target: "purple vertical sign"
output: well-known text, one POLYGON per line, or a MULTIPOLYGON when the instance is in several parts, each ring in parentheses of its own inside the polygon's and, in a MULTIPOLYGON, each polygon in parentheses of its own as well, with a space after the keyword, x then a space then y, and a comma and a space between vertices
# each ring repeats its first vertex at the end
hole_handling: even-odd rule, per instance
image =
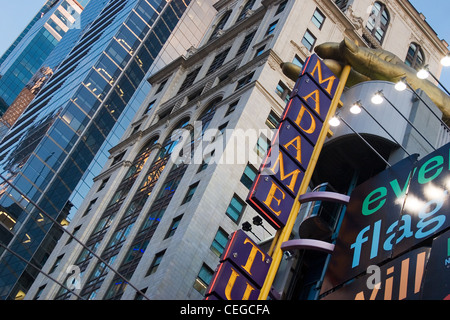
POLYGON ((251 188, 246 201, 273 227, 278 230, 284 227, 288 219, 297 194, 299 190, 319 136, 331 105, 331 101, 336 91, 339 81, 323 62, 316 55, 312 55, 308 59, 296 84, 281 119, 280 125, 264 162, 251 188))
POLYGON ((255 244, 241 229, 232 234, 231 238, 228 242, 221 257, 219 265, 207 291, 206 296, 212 296, 216 298, 227 300, 255 300, 258 298, 260 289, 264 283, 268 271, 272 260, 270 256, 255 244))

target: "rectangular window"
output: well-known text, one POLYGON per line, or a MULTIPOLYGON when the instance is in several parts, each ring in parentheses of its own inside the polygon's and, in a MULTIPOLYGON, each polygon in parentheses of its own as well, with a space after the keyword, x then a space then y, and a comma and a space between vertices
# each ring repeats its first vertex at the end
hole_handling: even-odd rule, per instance
POLYGON ((197 173, 202 171, 205 170, 210 163, 213 158, 214 154, 215 154, 215 150, 212 151, 212 152, 204 156, 204 158, 201 165, 200 165, 198 170, 197 173))
POLYGON ((113 160, 112 164, 110 165, 112 166, 116 164, 122 160, 124 156, 126 151, 124 151, 114 157, 113 160))
POLYGON ((87 208, 83 214, 83 216, 86 216, 91 210, 97 200, 97 198, 95 199, 93 199, 89 204, 87 208))
POLYGON ((228 122, 227 122, 223 124, 218 127, 218 131, 222 134, 223 134, 228 124, 228 122))
POLYGON ((316 9, 311 20, 316 27, 320 30, 322 27, 325 20, 325 16, 317 9, 316 9))
POLYGON ((253 78, 254 72, 253 72, 240 79, 238 82, 235 90, 237 90, 243 87, 247 84, 251 82, 252 78, 253 78))
POLYGON ((102 190, 102 188, 103 190, 109 180, 109 176, 108 178, 102 180, 102 182, 97 191, 98 192, 102 190))
POLYGON ((287 87, 288 86, 281 81, 280 81, 277 86, 275 90, 275 91, 280 97, 280 98, 284 100, 284 102, 288 103, 290 98, 291 90, 287 87))
POLYGON ((219 228, 213 241, 210 248, 219 258, 221 256, 225 248, 228 241, 228 235, 225 231, 220 228, 219 228))
POLYGON ((36 300, 38 300, 44 290, 46 286, 47 285, 42 285, 44 286, 39 287, 35 296, 33 299, 36 300))
POLYGON ((163 90, 167 82, 167 79, 162 82, 160 84, 156 92, 154 93, 157 94, 163 90))
POLYGON ((265 50, 265 46, 261 46, 263 47, 258 48, 255 53, 255 57, 257 57, 261 55, 265 50))
POLYGON ((190 87, 194 82, 201 68, 200 66, 199 68, 198 68, 191 72, 187 75, 178 92, 179 93, 180 93, 190 87))
POLYGON ((277 25, 278 21, 277 19, 276 21, 275 21, 269 25, 269 26, 266 32, 266 36, 267 36, 273 33, 277 25))
POLYGON ((66 245, 70 243, 72 243, 70 242, 74 239, 73 238, 74 235, 75 237, 77 233, 78 233, 81 227, 81 225, 80 225, 76 227, 75 227, 72 233, 73 237, 72 235, 71 237, 70 235, 70 237, 66 243, 66 245))
POLYGON ((255 147, 255 151, 260 157, 264 157, 268 150, 270 144, 270 140, 265 137, 266 136, 261 135, 258 139, 257 143, 255 147))
POLYGON ((250 164, 248 164, 244 170, 244 172, 240 180, 248 189, 250 189, 252 185, 254 180, 256 177, 259 171, 250 164))
POLYGON ((312 52, 312 50, 314 46, 316 41, 316 37, 308 30, 306 30, 305 34, 301 42, 305 46, 308 51, 312 52))
POLYGON ((284 0, 286 1, 281 2, 279 5, 275 14, 276 15, 284 11, 285 8, 287 4, 288 0, 284 0))
POLYGON ((173 236, 173 235, 178 227, 179 224, 182 218, 182 215, 181 215, 177 217, 173 219, 173 220, 165 237, 165 239, 169 238, 169 237, 173 236))
POLYGON ((245 203, 236 195, 234 195, 230 202, 230 203, 226 211, 227 216, 228 216, 237 224, 245 208, 245 203))
POLYGON ((270 129, 274 129, 278 128, 280 121, 280 117, 272 110, 271 110, 267 119, 266 120, 266 124, 270 129))
POLYGON ((146 276, 150 275, 156 272, 160 264, 165 253, 165 250, 161 252, 156 254, 150 267, 148 272, 146 276))
POLYGON ((292 63, 300 67, 301 68, 303 68, 304 64, 304 62, 301 58, 296 55, 295 56, 292 62, 292 63))
POLYGON ((256 32, 257 31, 253 31, 253 32, 247 35, 244 39, 239 49, 238 50, 236 55, 239 55, 245 52, 248 48, 256 32))
POLYGON ((196 189, 197 189, 199 182, 197 182, 190 186, 184 199, 183 200, 182 204, 184 204, 190 201, 192 198, 194 194, 196 189))
POLYGON ((232 113, 236 108, 237 105, 239 101, 234 101, 236 102, 231 103, 228 108, 224 116, 225 117, 232 113))
POLYGON ((231 48, 228 48, 216 55, 214 59, 207 72, 207 76, 208 75, 212 73, 221 67, 227 56, 230 49, 231 48))
POLYGON ((53 273, 59 265, 64 255, 63 253, 62 255, 58 256, 55 262, 49 272, 49 274, 53 273))
POLYGON ((146 108, 144 114, 150 113, 149 112, 153 107, 156 101, 157 100, 154 100, 150 102, 146 108))
POLYGON ((200 293, 204 295, 209 284, 214 274, 214 271, 205 264, 203 264, 194 283, 193 287, 200 293))

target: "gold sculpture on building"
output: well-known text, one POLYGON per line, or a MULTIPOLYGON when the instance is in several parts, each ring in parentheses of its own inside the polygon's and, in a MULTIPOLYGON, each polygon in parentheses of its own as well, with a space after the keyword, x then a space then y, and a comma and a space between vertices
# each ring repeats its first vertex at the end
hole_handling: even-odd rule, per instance
MULTIPOLYGON (((346 37, 341 43, 336 43, 332 42, 321 44, 315 48, 316 53, 323 59, 325 64, 339 77, 344 65, 350 65, 352 69, 346 85, 350 87, 361 82, 373 80, 382 80, 396 83, 404 78, 414 90, 420 89, 425 92, 438 108, 442 111, 444 120, 450 120, 450 97, 433 83, 425 79, 419 79, 416 75, 418 71, 406 65, 401 59, 391 52, 381 49, 373 49, 359 46, 346 37)), ((301 68, 291 63, 282 63, 282 69, 286 76, 295 81, 297 80, 300 74, 301 68)))

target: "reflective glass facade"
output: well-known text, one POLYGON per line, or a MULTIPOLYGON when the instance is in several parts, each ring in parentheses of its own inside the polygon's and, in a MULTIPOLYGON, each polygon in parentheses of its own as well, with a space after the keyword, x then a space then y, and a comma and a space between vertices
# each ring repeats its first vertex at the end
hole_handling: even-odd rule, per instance
POLYGON ((25 28, 22 32, 16 39, 12 45, 6 50, 0 58, 0 65, 4 62, 11 53, 20 42, 27 34, 31 29, 34 25, 36 22, 40 20, 42 15, 48 12, 52 7, 58 0, 48 0, 25 28))
POLYGON ((16 46, 11 51, 5 59, 0 67, 0 100, 0 114, 3 114, 16 98, 28 82, 37 71, 58 43, 79 17, 82 9, 79 5, 71 0, 63 0, 50 7, 50 2, 41 11, 43 16, 37 20, 16 46))
MULTIPOLYGON (((150 88, 145 76, 151 69, 172 32, 191 1, 174 0, 169 2, 158 0, 116 0, 107 2, 100 0, 91 0, 84 10, 81 18, 95 11, 101 11, 87 28, 82 28, 79 39, 59 66, 52 77, 9 132, 0 146, 0 164, 2 173, 20 192, 3 183, 0 199, 0 205, 10 218, 7 232, 11 234, 10 249, 38 265, 42 266, 61 233, 60 228, 52 223, 47 217, 48 214, 59 222, 65 220, 70 212, 76 211, 76 205, 88 190, 93 177, 100 171, 108 156, 107 152, 119 139, 129 124, 136 108, 140 105, 144 92, 150 88)), ((6 251, 2 253, 0 265, 0 298, 13 299, 19 290, 25 291, 38 272, 6 251)))

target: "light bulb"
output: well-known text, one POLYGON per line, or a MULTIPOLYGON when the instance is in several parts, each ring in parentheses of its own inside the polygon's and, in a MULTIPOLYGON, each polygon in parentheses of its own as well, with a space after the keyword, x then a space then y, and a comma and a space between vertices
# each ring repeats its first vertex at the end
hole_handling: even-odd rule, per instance
POLYGON ((360 103, 355 103, 351 106, 350 111, 353 114, 357 114, 361 113, 362 110, 360 105, 358 104, 360 103))
POLYGON ((446 67, 449 67, 450 65, 450 53, 449 53, 441 59, 441 64, 446 67))
POLYGON ((340 120, 335 116, 333 117, 329 120, 329 122, 330 126, 335 127, 339 126, 340 124, 340 120))
POLYGON ((407 87, 406 83, 402 80, 400 80, 400 81, 396 83, 395 88, 398 91, 404 91, 407 87))
POLYGON ((429 72, 424 68, 420 69, 417 73, 417 77, 420 79, 424 79, 428 78, 429 74, 429 72))
POLYGON ((382 94, 380 92, 376 92, 378 93, 375 93, 371 100, 372 102, 373 103, 377 105, 381 104, 383 101, 384 100, 382 94))

